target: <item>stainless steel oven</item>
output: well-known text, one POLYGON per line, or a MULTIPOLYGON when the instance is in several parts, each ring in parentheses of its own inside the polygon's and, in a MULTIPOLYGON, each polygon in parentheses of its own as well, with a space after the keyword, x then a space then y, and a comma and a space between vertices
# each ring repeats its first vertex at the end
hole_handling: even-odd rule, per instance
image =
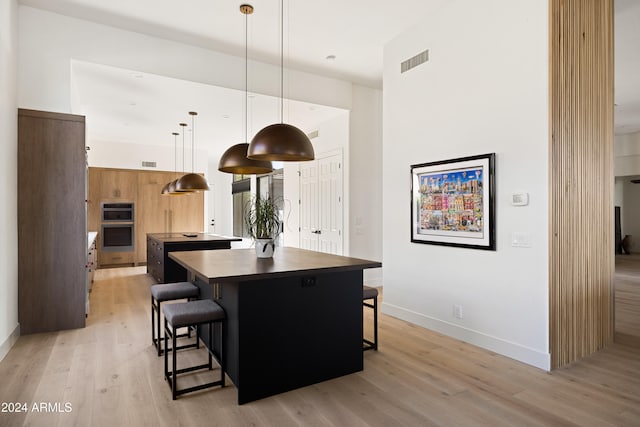
POLYGON ((135 235, 134 220, 134 203, 130 202, 101 202, 101 250, 107 252, 129 252, 134 250, 135 235))
POLYGON ((135 250, 134 249, 135 232, 133 223, 103 223, 101 227, 101 250, 107 252, 127 252, 135 250))
POLYGON ((103 223, 110 222, 134 222, 134 203, 115 203, 101 202, 101 219, 103 223))

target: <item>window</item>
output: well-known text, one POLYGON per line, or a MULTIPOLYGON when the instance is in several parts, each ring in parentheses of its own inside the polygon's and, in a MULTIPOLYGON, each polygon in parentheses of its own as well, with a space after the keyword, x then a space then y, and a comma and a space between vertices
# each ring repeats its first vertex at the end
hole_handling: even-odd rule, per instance
POLYGON ((249 237, 248 234, 244 219, 245 215, 245 211, 251 199, 250 186, 250 175, 236 175, 233 176, 232 190, 233 206, 233 235, 237 237, 249 237))

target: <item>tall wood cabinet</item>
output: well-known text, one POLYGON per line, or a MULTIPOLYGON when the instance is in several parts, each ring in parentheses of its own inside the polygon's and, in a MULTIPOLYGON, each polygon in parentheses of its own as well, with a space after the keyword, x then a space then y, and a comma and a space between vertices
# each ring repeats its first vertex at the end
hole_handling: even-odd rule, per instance
POLYGON ((145 264, 147 256, 147 233, 195 232, 202 231, 204 224, 204 193, 176 196, 161 195, 161 191, 165 184, 177 178, 175 172, 97 168, 91 167, 89 171, 89 229, 100 230, 100 204, 105 201, 112 202, 125 201, 134 203, 134 230, 135 236, 134 251, 128 253, 110 252, 99 252, 99 265, 128 264, 145 264))
POLYGON ((18 179, 17 189, 18 207, 18 312, 21 334, 27 334, 85 327, 87 241, 85 121, 84 116, 18 109, 18 179))

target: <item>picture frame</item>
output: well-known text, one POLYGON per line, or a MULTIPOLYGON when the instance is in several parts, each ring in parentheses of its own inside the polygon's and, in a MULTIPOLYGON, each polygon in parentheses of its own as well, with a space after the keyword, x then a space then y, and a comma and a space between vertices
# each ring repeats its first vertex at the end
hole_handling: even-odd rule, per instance
POLYGON ((496 250, 495 226, 495 153, 410 165, 411 181, 411 242, 417 243, 487 250, 496 250))

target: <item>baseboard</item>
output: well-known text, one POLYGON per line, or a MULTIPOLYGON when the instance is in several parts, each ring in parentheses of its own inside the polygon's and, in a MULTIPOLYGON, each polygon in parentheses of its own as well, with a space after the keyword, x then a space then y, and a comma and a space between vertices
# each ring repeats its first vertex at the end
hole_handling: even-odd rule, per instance
POLYGON ((1 362, 8 353, 18 339, 20 335, 20 326, 21 325, 17 324, 14 330, 9 336, 0 346, 0 360, 1 362))
POLYGON ((473 330, 438 319, 434 318, 397 306, 383 302, 381 307, 383 313, 437 332, 479 347, 486 349, 546 371, 550 371, 550 354, 546 353, 473 330))
POLYGON ((363 276, 364 284, 368 286, 375 287, 383 287, 383 275, 382 268, 373 268, 371 269, 365 269, 363 272, 363 276))

